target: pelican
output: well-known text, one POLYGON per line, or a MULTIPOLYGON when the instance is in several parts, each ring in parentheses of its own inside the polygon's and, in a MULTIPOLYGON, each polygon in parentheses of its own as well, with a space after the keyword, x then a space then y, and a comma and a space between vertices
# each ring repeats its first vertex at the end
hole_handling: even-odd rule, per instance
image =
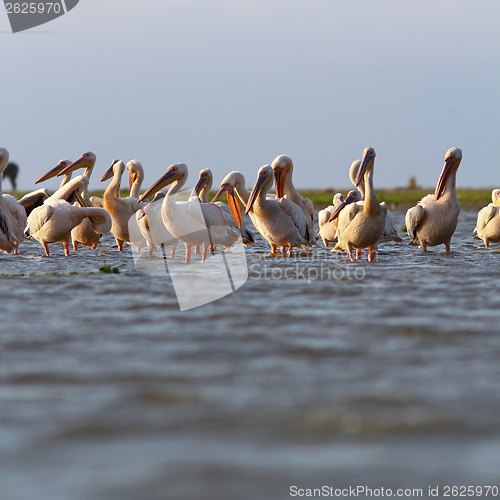
MULTIPOLYGON (((40 189, 31 192, 22 197, 19 202, 25 209, 28 217, 34 208, 43 205, 44 201, 51 196, 50 192, 46 189, 40 189)), ((59 161, 58 165, 45 174, 35 182, 35 185, 56 176, 59 172, 63 170, 72 163, 70 160, 64 159, 59 161)), ((65 174, 60 185, 60 188, 64 186, 71 178, 72 174, 70 172, 69 174, 65 174)))
POLYGON ((148 250, 148 255, 152 256, 155 247, 164 246, 171 246, 171 256, 174 258, 178 240, 168 231, 163 222, 161 212, 163 200, 167 195, 162 191, 158 191, 152 201, 145 207, 135 213, 138 226, 142 235, 146 239, 148 250))
MULTIPOLYGON (((383 243, 392 241, 397 243, 401 243, 405 240, 399 237, 398 232, 394 225, 394 221, 392 215, 385 202, 381 202, 380 204, 387 213, 384 232, 379 243, 383 243)), ((349 172, 349 178, 356 189, 358 189, 361 195, 361 200, 364 200, 365 196, 365 184, 363 180, 356 186, 357 173, 361 164, 361 160, 355 160, 351 165, 349 172)), ((361 203, 363 201, 357 200, 361 203)))
MULTIPOLYGON (((19 204, 15 197, 9 194, 3 194, 3 188, 2 184, 3 178, 3 173, 8 164, 9 156, 8 150, 4 148, 0 148, 0 206, 3 210, 5 215, 9 221, 9 225, 11 232, 19 246, 25 239, 24 229, 25 229, 27 217, 26 212, 23 206, 19 204)), ((17 247, 12 251, 17 254, 17 247)))
POLYGON ((483 241, 486 248, 489 248, 489 242, 497 243, 500 242, 500 189, 494 189, 492 192, 492 203, 480 210, 478 214, 476 227, 474 231, 478 234, 474 237, 483 241))
MULTIPOLYGON (((76 252, 79 245, 88 246, 95 249, 100 243, 101 234, 95 232, 91 223, 90 219, 86 218, 73 229, 71 233, 73 248, 76 252)), ((57 176, 67 176, 78 169, 85 168, 84 175, 90 180, 91 175, 95 166, 96 160, 96 155, 89 151, 82 154, 80 158, 57 173, 57 176)), ((86 185, 81 195, 85 201, 87 206, 93 206, 98 208, 102 208, 102 199, 95 197, 89 198, 88 185, 86 185)))
POLYGON ((57 191, 40 206, 32 211, 27 222, 27 229, 32 237, 41 243, 47 256, 50 256, 48 244, 58 242, 63 242, 65 255, 69 257, 69 245, 72 229, 82 222, 85 218, 89 217, 94 231, 98 233, 107 233, 111 227, 111 219, 108 213, 103 209, 88 206, 81 193, 88 185, 88 177, 79 175, 57 191), (69 199, 74 195, 81 206, 73 205, 65 200, 69 199))
POLYGON ((462 158, 462 151, 458 148, 450 148, 444 158, 445 164, 434 193, 426 196, 414 207, 408 210, 405 219, 407 230, 411 240, 410 245, 421 246, 423 251, 427 252, 427 247, 445 244, 446 252, 450 252, 451 239, 456 229, 460 210, 460 204, 456 196, 456 173, 462 158))
MULTIPOLYGON (((234 231, 239 233, 245 246, 250 245, 254 243, 254 237, 252 232, 246 229, 238 202, 233 198, 228 198, 229 206, 216 200, 209 204, 207 194, 211 189, 213 182, 213 176, 210 169, 205 169, 200 172, 198 181, 191 194, 191 197, 198 196, 201 202, 200 206, 206 221, 208 227, 216 226, 221 224, 231 227, 234 231)), ((213 243, 215 247, 219 242, 215 241, 213 243)))
POLYGON ((120 198, 120 189, 121 179, 126 167, 123 161, 119 160, 115 160, 105 173, 101 176, 101 183, 111 178, 112 180, 105 191, 103 197, 103 207, 110 213, 112 220, 112 226, 111 231, 116 241, 119 251, 123 251, 123 242, 131 242, 140 250, 141 244, 147 242, 143 239, 138 227, 133 226, 133 229, 137 229, 132 236, 133 241, 131 241, 131 235, 129 231, 129 221, 133 216, 135 221, 135 213, 142 207, 136 198, 129 197, 125 198, 120 198), (137 237, 141 241, 135 241, 137 237))
POLYGON ((309 238, 311 246, 316 243, 314 228, 314 207, 312 201, 308 198, 303 198, 294 186, 292 178, 293 170, 293 161, 288 155, 281 155, 273 160, 272 165, 276 186, 276 194, 277 198, 285 197, 298 205, 303 212, 306 218, 309 229, 309 238))
MULTIPOLYGON (((373 148, 365 148, 363 155, 363 160, 358 170, 355 182, 357 187, 364 178, 366 192, 363 205, 353 202, 362 195, 357 195, 355 191, 351 191, 344 203, 352 205, 352 212, 344 212, 343 218, 339 220, 339 241, 333 250, 346 250, 349 254, 350 260, 353 261, 353 249, 360 250, 367 247, 369 261, 374 261, 381 237, 384 232, 387 206, 379 204, 376 198, 373 183, 373 175, 375 152, 373 148), (344 224, 344 219, 348 214, 353 217, 348 223, 344 224)), ((334 213, 330 220, 333 220, 334 213)))
POLYGON ((333 204, 318 212, 319 232, 316 236, 322 238, 324 245, 328 248, 330 242, 337 242, 337 232, 338 220, 337 218, 330 222, 330 218, 337 206, 344 202, 344 196, 340 193, 335 193, 333 200, 333 204))
POLYGON ((288 255, 292 256, 292 247, 308 247, 311 243, 308 222, 301 208, 294 202, 285 198, 267 199, 266 194, 272 186, 273 178, 273 169, 269 164, 259 168, 257 181, 251 193, 247 204, 245 213, 250 214, 255 227, 271 246, 271 252, 276 254, 276 247, 288 248, 288 255))
POLYGON ((228 247, 238 240, 240 236, 239 231, 232 226, 226 225, 221 217, 219 222, 213 226, 209 226, 202 209, 203 204, 191 197, 188 201, 177 202, 175 199, 177 194, 186 182, 188 175, 188 166, 182 162, 170 166, 164 175, 139 198, 139 202, 151 194, 155 194, 159 190, 168 185, 172 184, 162 204, 162 219, 169 232, 175 237, 186 244, 186 263, 190 262, 192 245, 202 246, 202 262, 205 261, 208 248, 215 243, 228 247))

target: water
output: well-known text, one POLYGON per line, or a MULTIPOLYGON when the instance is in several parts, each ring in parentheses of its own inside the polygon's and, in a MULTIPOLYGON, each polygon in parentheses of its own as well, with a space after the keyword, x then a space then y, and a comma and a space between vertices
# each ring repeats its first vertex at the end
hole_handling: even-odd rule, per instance
MULTIPOLYGON (((117 253, 113 239, 107 234, 98 252, 85 248, 65 259, 61 247, 52 245, 53 258, 45 258, 38 242, 26 242, 19 256, 0 256, 0 287, 1 337, 1 498, 39 500, 290 499, 290 487, 307 488, 365 486, 376 488, 421 488, 426 499, 428 486, 499 484, 500 458, 500 251, 483 249, 471 238, 476 213, 462 212, 449 256, 441 246, 425 254, 406 245, 384 244, 377 263, 351 263, 318 246, 310 257, 302 255, 289 260, 268 257, 269 246, 261 240, 248 252, 251 279, 235 293, 195 310, 180 312, 172 285, 166 277, 137 272, 130 252, 117 253), (120 274, 97 274, 103 264, 120 268, 120 274), (328 279, 325 269, 335 270, 337 279, 328 279)), ((402 225, 404 214, 395 212, 396 225, 402 225)))

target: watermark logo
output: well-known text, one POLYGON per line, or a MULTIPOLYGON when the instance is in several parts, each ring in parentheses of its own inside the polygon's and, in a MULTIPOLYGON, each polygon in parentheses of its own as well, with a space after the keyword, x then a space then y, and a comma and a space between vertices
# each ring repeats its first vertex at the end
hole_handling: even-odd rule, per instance
POLYGON ((34 2, 26 1, 25 2, 4 0, 5 6, 13 33, 17 33, 49 22, 63 15, 74 8, 78 4, 79 0, 64 0, 38 1, 34 2))
MULTIPOLYGON (((138 249, 132 251, 136 269, 144 273, 170 276, 181 311, 200 306, 217 300, 233 292, 242 286, 248 280, 248 271, 247 260, 242 238, 236 225, 230 230, 227 225, 220 224, 221 218, 211 218, 209 213, 204 213, 198 198, 189 198, 191 191, 184 191, 172 196, 176 209, 173 219, 177 229, 176 234, 183 242, 179 241, 169 233, 162 221, 161 210, 163 199, 151 202, 145 209, 139 211, 129 219, 129 229, 130 243, 138 249), (189 263, 185 262, 188 251, 185 247, 184 241, 191 245, 191 253, 189 263), (206 252, 205 261, 202 262, 204 248, 206 252), (195 246, 199 246, 199 254, 195 253, 195 246), (221 241, 229 246, 221 245, 221 241)), ((211 204, 207 209, 216 215, 224 209, 211 204)), ((228 211, 223 217, 232 217, 228 211)))

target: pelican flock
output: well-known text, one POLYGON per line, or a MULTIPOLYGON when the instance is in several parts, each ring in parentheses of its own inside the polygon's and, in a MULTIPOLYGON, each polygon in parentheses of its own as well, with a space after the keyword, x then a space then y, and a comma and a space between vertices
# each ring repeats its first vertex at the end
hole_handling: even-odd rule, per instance
MULTIPOLYGON (((293 184, 293 160, 287 155, 279 155, 269 164, 259 168, 254 186, 249 191, 243 173, 234 170, 224 177, 216 194, 209 200, 213 179, 212 171, 207 168, 201 170, 189 197, 177 199, 188 178, 189 168, 184 162, 171 165, 160 179, 141 194, 145 173, 140 161, 114 160, 101 177, 101 183, 110 180, 102 198, 89 197, 89 179, 96 165, 96 155, 89 150, 74 162, 64 159, 40 177, 35 185, 55 177, 64 176, 58 190, 52 194, 44 188, 30 192, 19 200, 3 192, 1 180, 9 159, 9 150, 0 147, 0 251, 17 254, 25 238, 32 238, 40 242, 48 257, 50 244, 61 242, 68 257, 70 240, 76 252, 79 245, 97 248, 102 235, 111 232, 120 252, 126 242, 136 247, 138 253, 145 247, 150 258, 155 248, 170 246, 173 259, 179 242, 185 243, 185 263, 191 262, 193 246, 201 249, 201 261, 205 261, 209 252, 226 251, 238 242, 247 245, 255 244, 257 236, 246 226, 244 215, 248 215, 258 233, 270 245, 270 256, 284 254, 291 257, 295 248, 309 253, 320 237, 325 248, 335 243, 333 251, 346 251, 350 260, 360 259, 362 250, 366 248, 369 261, 374 261, 381 244, 403 242, 394 225, 393 218, 386 203, 377 201, 374 184, 375 149, 365 147, 362 160, 353 161, 348 174, 354 188, 345 196, 336 192, 332 205, 316 213, 319 229, 315 229, 315 211, 311 200, 302 196, 293 184), (128 171, 130 195, 121 197, 121 183, 124 172, 128 171), (72 179, 72 173, 85 168, 84 174, 72 179), (228 204, 219 201, 224 194, 228 204), (276 195, 269 193, 275 185, 276 195), (160 191, 168 186, 168 193, 160 191)), ((411 245, 421 247, 425 253, 429 247, 445 244, 446 252, 450 252, 451 240, 457 226, 460 208, 456 193, 456 174, 462 159, 462 150, 452 147, 446 153, 444 166, 433 194, 426 196, 406 212, 405 222, 411 245)), ((492 191, 492 202, 479 212, 474 232, 487 248, 500 241, 500 188, 492 191)))

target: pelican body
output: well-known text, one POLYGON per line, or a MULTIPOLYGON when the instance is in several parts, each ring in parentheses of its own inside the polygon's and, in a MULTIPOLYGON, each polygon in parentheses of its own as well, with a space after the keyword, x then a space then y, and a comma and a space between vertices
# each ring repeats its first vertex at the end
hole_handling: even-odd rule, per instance
POLYGON ((496 243, 500 242, 500 189, 494 189, 492 192, 492 203, 480 210, 478 214, 476 227, 474 231, 478 234, 474 237, 483 241, 487 249, 489 246, 490 242, 496 243))
POLYGON ((410 246, 421 246, 425 253, 428 246, 445 245, 446 252, 450 252, 451 239, 456 229, 460 210, 460 204, 456 196, 456 174, 462 158, 462 151, 458 148, 450 148, 445 155, 445 165, 438 181, 434 195, 430 194, 425 197, 414 207, 408 210, 405 219, 407 230, 411 239, 410 246))
POLYGON ((310 244, 312 245, 316 243, 314 227, 314 206, 312 202, 309 198, 303 198, 294 186, 292 178, 293 172, 293 161, 288 155, 281 155, 273 160, 272 165, 276 186, 276 194, 277 198, 285 197, 298 205, 304 213, 309 229, 308 231, 310 244))
POLYGON ((301 208, 295 203, 285 198, 268 199, 266 195, 272 186, 273 176, 273 168, 269 165, 265 165, 259 169, 256 183, 250 195, 246 208, 246 214, 251 214, 252 221, 259 232, 270 244, 272 254, 276 253, 277 246, 288 249, 288 255, 291 256, 293 247, 308 247, 311 243, 308 222, 301 208))
POLYGON ((6 240, 2 249, 8 253, 12 252, 17 253, 18 245, 25 240, 25 235, 24 231, 27 219, 26 212, 23 206, 19 204, 15 197, 9 194, 3 194, 3 172, 7 167, 9 159, 9 154, 8 150, 4 148, 0 148, 0 207, 3 211, 4 229, 8 231, 5 235, 6 240), (15 242, 15 248, 11 248, 11 244, 15 242))
POLYGON ((318 214, 319 232, 316 236, 322 238, 324 244, 328 249, 329 243, 337 242, 337 235, 338 219, 336 218, 330 222, 330 218, 334 212, 335 208, 345 201, 342 193, 335 193, 333 200, 333 205, 329 206, 324 209, 319 211, 318 214))
POLYGON ((27 225, 30 235, 41 243, 47 256, 50 256, 48 244, 62 241, 66 256, 69 256, 69 244, 72 230, 86 218, 90 218, 91 226, 96 233, 104 233, 109 231, 111 227, 111 219, 108 213, 103 209, 87 206, 81 193, 88 185, 88 177, 79 175, 57 191, 40 206, 33 210, 28 218, 27 225), (80 206, 74 205, 67 201, 74 194, 80 206))
POLYGON ((345 212, 343 219, 339 219, 339 228, 338 243, 333 250, 343 250, 348 251, 350 259, 353 260, 353 249, 360 250, 367 248, 368 252, 368 260, 372 262, 375 258, 379 243, 384 232, 387 212, 387 207, 379 204, 376 198, 373 183, 373 174, 374 160, 376 155, 373 148, 365 148, 363 155, 363 160, 359 168, 355 184, 358 186, 364 179, 366 192, 363 204, 355 203, 357 195, 352 191, 344 203, 352 204, 352 213, 348 214, 353 218, 349 221, 344 223, 344 217, 347 217, 348 212, 345 212), (344 226, 341 230, 341 225, 344 226))

